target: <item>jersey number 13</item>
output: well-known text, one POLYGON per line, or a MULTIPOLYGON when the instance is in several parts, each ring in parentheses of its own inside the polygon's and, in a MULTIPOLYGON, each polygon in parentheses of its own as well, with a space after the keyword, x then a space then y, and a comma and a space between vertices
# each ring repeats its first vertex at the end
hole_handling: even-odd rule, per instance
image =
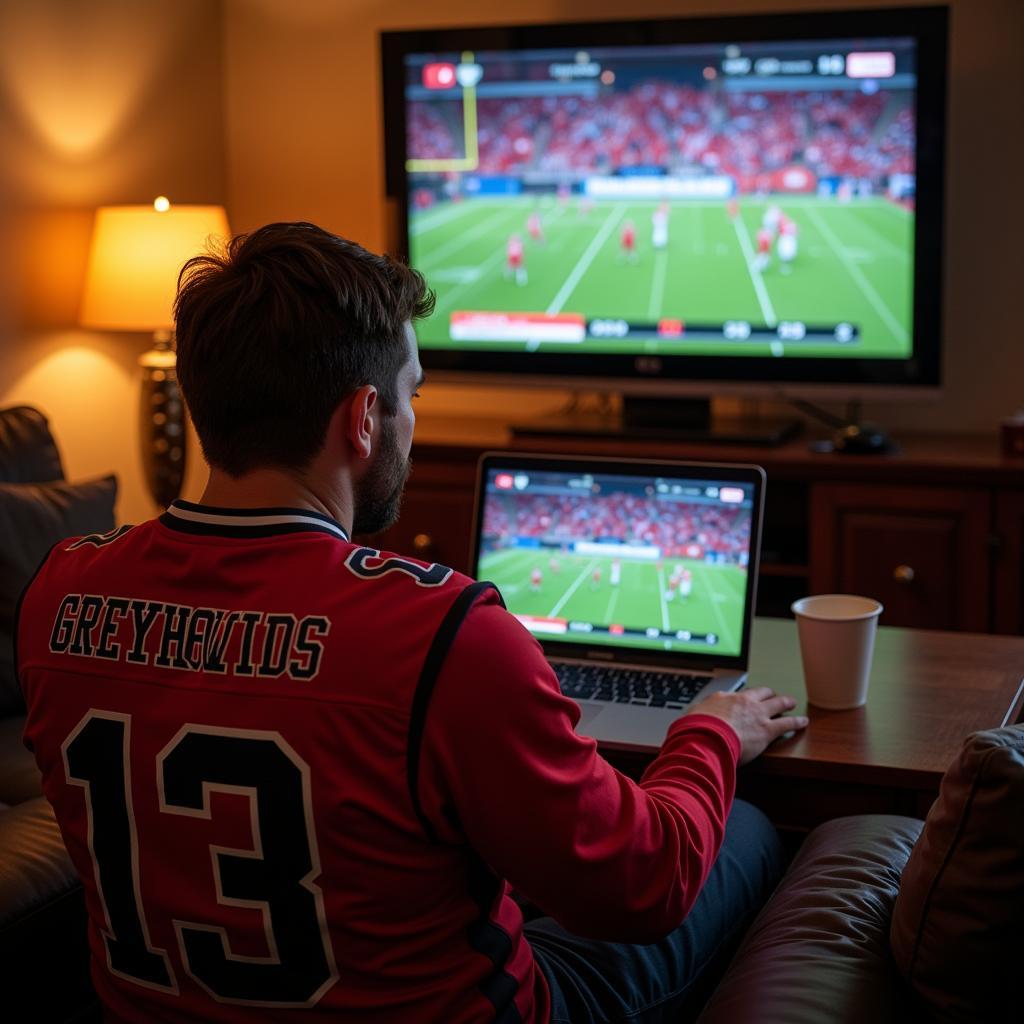
MULTIPOLYGON (((225 905, 251 907, 262 911, 269 956, 234 955, 224 927, 174 920, 184 970, 216 1000, 258 1006, 313 1006, 338 978, 328 938, 321 891, 313 882, 320 870, 310 799, 308 767, 278 733, 185 725, 157 756, 156 775, 161 812, 211 819, 210 791, 217 790, 249 797, 255 849, 242 850, 211 848, 218 900, 225 905)), ((84 789, 96 886, 107 919, 103 933, 109 971, 130 982, 172 994, 180 990, 166 951, 152 947, 140 894, 137 836, 130 779, 131 716, 90 709, 62 744, 67 781, 84 789)))

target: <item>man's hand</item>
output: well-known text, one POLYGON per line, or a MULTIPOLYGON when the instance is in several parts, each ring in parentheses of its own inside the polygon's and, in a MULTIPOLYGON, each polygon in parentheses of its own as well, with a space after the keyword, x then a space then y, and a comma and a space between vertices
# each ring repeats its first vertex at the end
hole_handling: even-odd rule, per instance
POLYGON ((718 692, 691 706, 687 713, 711 715, 724 721, 733 728, 741 742, 740 764, 746 764, 761 754, 770 743, 787 732, 806 728, 809 720, 804 716, 775 717, 794 708, 797 701, 786 695, 778 695, 769 687, 758 687, 733 693, 718 692))

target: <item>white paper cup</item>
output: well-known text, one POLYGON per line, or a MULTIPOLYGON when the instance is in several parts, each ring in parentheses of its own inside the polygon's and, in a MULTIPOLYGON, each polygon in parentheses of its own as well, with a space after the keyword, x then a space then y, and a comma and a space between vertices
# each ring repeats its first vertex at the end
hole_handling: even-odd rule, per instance
POLYGON ((844 710, 863 706, 866 701, 878 618, 883 609, 880 603, 870 598, 848 595, 820 595, 802 598, 793 603, 791 608, 796 617, 808 701, 818 707, 831 710, 844 710))

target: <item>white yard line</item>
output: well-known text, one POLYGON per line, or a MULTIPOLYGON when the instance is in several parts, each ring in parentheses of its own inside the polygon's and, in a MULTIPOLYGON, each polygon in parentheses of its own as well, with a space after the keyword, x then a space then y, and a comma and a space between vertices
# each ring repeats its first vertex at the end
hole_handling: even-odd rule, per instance
POLYGON ((454 298, 470 285, 475 283, 489 271, 499 266, 505 258, 505 252, 503 248, 499 248, 492 257, 479 264, 478 268, 480 272, 478 276, 462 282, 443 295, 439 297, 435 310, 435 314, 449 308, 453 303, 454 298))
POLYGON ((546 310, 547 314, 555 314, 559 312, 586 272, 602 246, 624 215, 626 207, 620 204, 615 207, 591 242, 546 310))
POLYGON ((506 561, 511 557, 523 553, 519 548, 511 547, 500 551, 494 552, 484 556, 487 562, 487 569, 488 571, 495 566, 506 561))
POLYGON ((668 258, 669 254, 666 249, 655 253, 655 264, 650 299, 648 307, 648 317, 652 319, 660 315, 663 300, 668 258))
POLYGON ((620 585, 613 588, 613 592, 606 609, 604 621, 603 625, 610 625, 613 620, 612 618, 621 588, 621 582, 620 585))
POLYGON ((434 250, 426 249, 423 242, 420 246, 418 265, 424 268, 434 266, 451 254, 457 252, 468 244, 490 231, 497 224, 508 219, 509 209, 502 209, 492 216, 479 221, 474 227, 461 234, 434 250))
POLYGON ((807 214, 826 241, 846 268, 870 303, 898 340, 905 346, 908 342, 907 330, 902 326, 857 265, 849 256, 838 239, 820 216, 817 210, 809 206, 807 210, 807 214))
POLYGON ((555 618, 586 577, 596 563, 598 558, 594 558, 587 564, 577 577, 573 584, 564 594, 548 614, 547 618, 555 618))
POLYGON ((665 597, 666 583, 663 568, 659 566, 657 570, 659 581, 659 597, 662 615, 662 620, 663 632, 670 632, 670 624, 667 603, 665 597))
MULTIPOLYGON (((858 226, 868 231, 875 237, 882 247, 890 251, 893 255, 905 259, 912 258, 913 254, 912 247, 909 251, 890 241, 876 228, 869 222, 859 218, 856 222, 858 226)), ((846 212, 852 212, 849 207, 830 207, 830 209, 840 210, 846 212)))
POLYGON ((466 202, 452 203, 448 208, 437 211, 434 215, 428 219, 421 216, 414 219, 410 227, 410 234, 415 236, 429 232, 442 225, 463 215, 472 209, 471 203, 466 202))
POLYGON ((776 325, 777 319, 772 303, 760 271, 755 265, 755 255, 749 232, 742 216, 739 214, 731 219, 746 261, 751 280, 767 325, 771 327, 776 325))

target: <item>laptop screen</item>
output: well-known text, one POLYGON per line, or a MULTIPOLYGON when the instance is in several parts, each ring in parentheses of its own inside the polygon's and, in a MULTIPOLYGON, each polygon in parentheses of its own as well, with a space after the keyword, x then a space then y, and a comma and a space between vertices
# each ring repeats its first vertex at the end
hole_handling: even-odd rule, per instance
MULTIPOLYGON (((510 611, 540 640, 674 652, 687 652, 726 657, 741 654, 751 562, 756 493, 754 483, 703 476, 623 475, 592 468, 563 471, 519 465, 504 468, 491 462, 485 467, 475 576, 496 583, 510 611)), ((652 474, 664 472, 664 467, 652 467, 652 474)))

